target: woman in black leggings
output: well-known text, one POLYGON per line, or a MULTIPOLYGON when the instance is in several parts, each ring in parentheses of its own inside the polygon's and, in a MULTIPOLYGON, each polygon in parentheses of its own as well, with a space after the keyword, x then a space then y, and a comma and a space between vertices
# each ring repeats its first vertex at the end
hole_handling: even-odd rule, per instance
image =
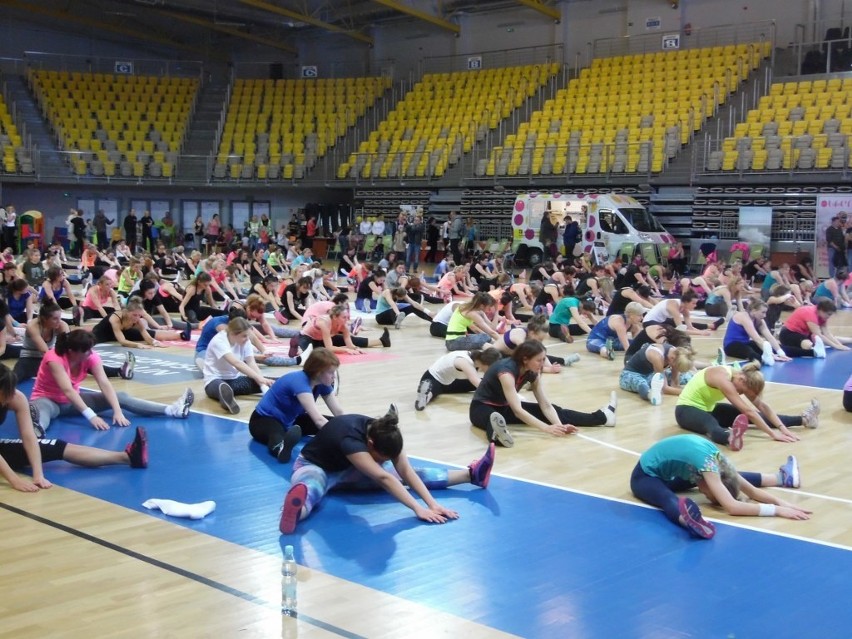
POLYGON ((761 300, 754 299, 749 302, 748 311, 738 311, 732 315, 728 324, 723 341, 724 352, 727 356, 760 362, 767 366, 773 366, 775 361, 784 362, 790 360, 767 326, 765 319, 769 306, 761 300))

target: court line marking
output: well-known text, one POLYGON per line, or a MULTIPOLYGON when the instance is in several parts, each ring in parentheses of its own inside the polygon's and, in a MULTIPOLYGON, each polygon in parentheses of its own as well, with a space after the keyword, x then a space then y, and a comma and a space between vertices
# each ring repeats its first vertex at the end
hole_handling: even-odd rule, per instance
MULTIPOLYGON (((255 605, 272 610, 280 611, 280 605, 196 573, 148 556, 74 528, 24 510, 0 501, 0 507, 10 512, 48 526, 131 558, 172 573, 231 596, 236 597, 255 605)), ((308 624, 348 639, 368 639, 365 637, 312 617, 299 613, 298 619, 308 624)))

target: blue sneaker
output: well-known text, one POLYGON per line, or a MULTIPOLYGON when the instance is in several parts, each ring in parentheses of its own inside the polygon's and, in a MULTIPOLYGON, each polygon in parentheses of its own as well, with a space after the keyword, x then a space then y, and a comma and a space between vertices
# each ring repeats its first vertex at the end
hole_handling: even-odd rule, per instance
POLYGON ((786 488, 800 488, 800 474, 798 462, 795 456, 789 455, 786 463, 779 467, 782 481, 782 486, 786 488))
POLYGON ((705 539, 711 539, 715 534, 715 526, 710 522, 704 519, 701 513, 699 506, 690 498, 682 497, 679 500, 679 505, 680 519, 683 526, 694 536, 705 539))
POLYGON ((491 442, 485 454, 479 459, 471 463, 468 468, 469 471, 471 484, 478 487, 487 488, 489 481, 495 458, 496 447, 495 443, 491 442))

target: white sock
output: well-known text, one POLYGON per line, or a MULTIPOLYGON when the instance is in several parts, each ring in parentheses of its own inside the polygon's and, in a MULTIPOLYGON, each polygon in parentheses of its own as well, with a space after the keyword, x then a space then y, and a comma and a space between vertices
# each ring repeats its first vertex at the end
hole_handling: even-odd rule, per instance
POLYGON ((201 519, 215 510, 216 506, 215 501, 207 501, 194 504, 190 504, 164 499, 150 499, 141 504, 148 509, 158 509, 168 516, 181 517, 193 519, 201 519))

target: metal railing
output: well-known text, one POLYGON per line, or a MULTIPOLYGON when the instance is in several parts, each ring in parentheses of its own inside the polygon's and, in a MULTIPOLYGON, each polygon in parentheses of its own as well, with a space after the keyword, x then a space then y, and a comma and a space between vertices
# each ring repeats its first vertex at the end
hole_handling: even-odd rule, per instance
POLYGON ((283 79, 325 79, 388 76, 393 77, 395 61, 394 59, 332 61, 328 60, 315 60, 307 59, 298 63, 264 62, 250 62, 242 61, 234 63, 233 68, 234 77, 241 79, 268 79, 279 75, 283 79), (309 73, 313 73, 312 67, 316 67, 316 75, 305 75, 305 67, 310 69, 309 73))
POLYGON ((822 74, 839 74, 852 72, 852 38, 848 37, 834 40, 800 41, 791 44, 787 48, 792 54, 796 61, 796 68, 801 75, 822 74))
POLYGON ((91 73, 122 74, 148 76, 192 77, 202 79, 204 70, 203 61, 152 59, 113 56, 105 57, 89 55, 59 54, 35 51, 24 51, 23 60, 26 67, 41 70, 48 70, 91 73))
POLYGON ((472 70, 478 68, 487 69, 538 64, 565 63, 563 44, 544 45, 480 52, 468 54, 457 54, 442 56, 431 56, 422 59, 420 63, 420 76, 426 73, 445 73, 472 70), (472 64, 471 59, 475 60, 472 64))
MULTIPOLYGON (((692 30, 689 35, 683 33, 679 43, 679 49, 693 49, 729 45, 745 44, 764 41, 775 42, 776 24, 774 20, 722 25, 692 30)), ((592 59, 634 54, 642 54, 662 51, 662 32, 649 33, 624 37, 596 39, 589 43, 589 64, 592 59)))

